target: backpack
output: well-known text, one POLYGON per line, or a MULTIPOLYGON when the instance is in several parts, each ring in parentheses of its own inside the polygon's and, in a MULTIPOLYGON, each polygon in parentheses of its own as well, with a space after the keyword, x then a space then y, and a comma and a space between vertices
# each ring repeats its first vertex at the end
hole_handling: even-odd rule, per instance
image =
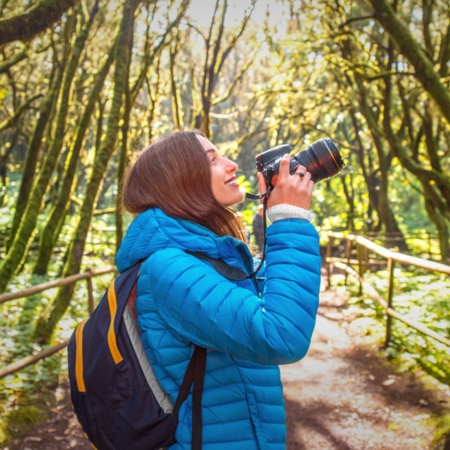
POLYGON ((84 432, 93 446, 101 450, 146 450, 159 449, 175 443, 175 433, 178 421, 178 412, 181 405, 188 396, 193 384, 193 427, 192 448, 201 449, 201 400, 206 361, 206 349, 196 346, 187 369, 178 397, 174 406, 169 397, 162 389, 156 379, 143 347, 135 318, 134 307, 136 283, 141 264, 138 263, 118 276, 112 281, 100 302, 90 317, 78 324, 70 339, 68 347, 68 369, 72 404, 76 416, 84 432))
MULTIPOLYGON (((76 327, 70 339, 68 347, 68 368, 71 397, 73 408, 81 427, 93 446, 101 450, 154 450, 174 444, 179 408, 189 395, 192 385, 192 449, 201 449, 202 439, 202 407, 201 403, 206 362, 206 349, 196 345, 174 406, 167 393, 163 391, 154 374, 142 344, 134 310, 136 295, 136 284, 141 262, 114 278, 93 313, 76 327)), ((216 270, 230 280, 242 280, 249 277, 244 271, 226 264, 223 260, 211 258, 201 252, 186 252, 198 258, 209 261, 216 270)))

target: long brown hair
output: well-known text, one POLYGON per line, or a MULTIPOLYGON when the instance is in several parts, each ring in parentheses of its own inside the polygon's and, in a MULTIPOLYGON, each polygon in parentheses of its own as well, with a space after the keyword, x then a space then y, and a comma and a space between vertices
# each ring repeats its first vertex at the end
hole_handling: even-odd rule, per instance
POLYGON ((231 209, 223 207, 215 199, 212 192, 211 181, 210 162, 200 142, 196 136, 203 134, 197 130, 190 131, 177 131, 159 138, 142 152, 128 171, 123 187, 122 196, 122 203, 124 208, 131 213, 138 214, 150 208, 157 207, 164 211, 167 215, 192 221, 209 229, 221 236, 228 235, 244 240, 241 223, 236 215, 231 209))

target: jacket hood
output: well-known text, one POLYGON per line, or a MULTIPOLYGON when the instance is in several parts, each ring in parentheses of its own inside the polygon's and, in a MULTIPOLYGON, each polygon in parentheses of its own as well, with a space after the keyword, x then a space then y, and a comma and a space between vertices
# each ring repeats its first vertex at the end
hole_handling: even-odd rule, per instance
POLYGON ((179 248, 179 249, 205 253, 212 258, 220 258, 226 260, 236 257, 236 248, 242 245, 246 247, 244 243, 230 236, 220 237, 205 227, 189 221, 168 216, 160 208, 151 208, 137 216, 129 226, 116 257, 116 265, 120 273, 132 266, 139 261, 147 258, 153 253, 166 248, 179 248))

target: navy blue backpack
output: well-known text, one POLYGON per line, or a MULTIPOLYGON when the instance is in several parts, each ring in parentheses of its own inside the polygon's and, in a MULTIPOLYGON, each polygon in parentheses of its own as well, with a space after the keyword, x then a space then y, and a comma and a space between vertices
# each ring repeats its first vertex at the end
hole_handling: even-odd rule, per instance
POLYGON ((195 346, 191 360, 186 372, 176 403, 172 405, 169 397, 162 389, 156 379, 142 344, 134 313, 135 287, 141 264, 137 264, 115 278, 91 316, 80 323, 72 334, 68 347, 68 366, 71 396, 74 411, 83 430, 94 447, 101 450, 146 450, 159 449, 175 443, 175 432, 178 421, 178 412, 181 405, 188 396, 193 385, 193 426, 192 449, 201 449, 202 427, 201 401, 206 361, 206 349, 195 346))

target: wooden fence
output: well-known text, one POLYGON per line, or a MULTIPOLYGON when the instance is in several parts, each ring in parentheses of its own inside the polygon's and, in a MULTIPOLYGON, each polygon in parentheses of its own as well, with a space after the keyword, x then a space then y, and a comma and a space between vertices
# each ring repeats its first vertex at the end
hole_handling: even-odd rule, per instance
POLYGON ((400 263, 424 269, 428 271, 450 274, 450 266, 436 262, 403 254, 386 249, 361 236, 328 231, 328 240, 325 260, 329 289, 331 281, 331 266, 333 265, 359 280, 359 295, 362 295, 364 289, 366 293, 380 304, 386 312, 387 316, 386 325, 385 346, 391 340, 392 318, 399 320, 418 331, 450 347, 450 339, 435 332, 421 323, 408 318, 398 313, 393 307, 394 273, 395 264, 400 263), (364 273, 370 264, 379 265, 379 261, 369 259, 369 251, 383 258, 388 271, 388 278, 387 299, 383 298, 371 285, 364 280, 364 273), (344 257, 332 257, 332 250, 335 239, 346 242, 344 257), (357 258, 352 258, 355 245, 357 258), (358 271, 353 270, 354 265, 358 267, 358 271))
MULTIPOLYGON (((81 280, 86 280, 88 289, 88 308, 90 314, 95 309, 92 282, 92 278, 103 275, 116 272, 116 267, 110 267, 97 271, 93 271, 89 269, 85 272, 57 280, 40 284, 18 292, 11 292, 0 295, 0 304, 19 298, 25 298, 52 288, 66 286, 77 282, 81 280)), ((52 355, 67 346, 69 341, 67 340, 44 350, 34 355, 31 355, 14 362, 0 369, 0 379, 40 360, 52 355)))
MULTIPOLYGON (((412 327, 418 331, 450 347, 450 340, 446 337, 442 336, 418 322, 407 318, 398 313, 393 307, 394 269, 395 263, 402 263, 432 271, 450 274, 450 266, 431 261, 394 252, 376 244, 361 236, 333 232, 329 231, 327 248, 325 260, 329 286, 331 281, 331 266, 333 265, 359 280, 360 296, 364 290, 384 308, 387 314, 386 336, 385 343, 389 343, 391 336, 392 318, 395 318, 412 327), (369 251, 373 252, 386 260, 389 276, 387 295, 387 301, 369 284, 364 280, 363 275, 368 264, 379 264, 379 261, 369 261, 368 256, 369 251), (345 256, 340 258, 332 256, 333 243, 336 238, 346 242, 345 251, 345 256), (352 251, 356 244, 357 259, 352 259, 352 251), (357 265, 358 271, 353 270, 352 265, 357 265)), ((64 286, 83 280, 87 280, 88 292, 88 307, 90 313, 94 308, 94 299, 92 285, 92 278, 98 276, 116 272, 116 268, 109 267, 99 271, 88 270, 82 273, 58 280, 41 284, 24 290, 0 295, 0 304, 15 299, 27 297, 51 288, 64 286)), ((0 378, 4 377, 55 353, 69 345, 67 340, 42 351, 19 360, 0 369, 0 378)))

